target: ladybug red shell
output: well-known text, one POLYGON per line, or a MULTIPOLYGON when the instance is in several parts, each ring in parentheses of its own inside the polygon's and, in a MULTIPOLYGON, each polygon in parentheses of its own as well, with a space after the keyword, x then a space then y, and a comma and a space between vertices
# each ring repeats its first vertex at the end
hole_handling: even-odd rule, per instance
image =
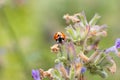
POLYGON ((54 34, 54 40, 58 41, 56 42, 58 43, 62 43, 65 39, 66 38, 65 34, 61 32, 58 32, 54 34))

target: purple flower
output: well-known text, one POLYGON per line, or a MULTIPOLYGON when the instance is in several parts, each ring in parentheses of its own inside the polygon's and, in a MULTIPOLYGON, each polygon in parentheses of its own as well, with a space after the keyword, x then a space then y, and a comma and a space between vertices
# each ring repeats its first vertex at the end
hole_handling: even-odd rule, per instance
POLYGON ((34 79, 35 80, 41 80, 40 77, 40 75, 39 70, 34 70, 33 68, 32 72, 32 76, 34 79))
POLYGON ((118 38, 117 40, 116 38, 115 46, 116 48, 120 48, 120 38, 118 38))
POLYGON ((120 38, 118 38, 117 40, 116 38, 115 45, 105 50, 105 53, 108 53, 113 52, 118 55, 118 48, 120 48, 120 38))
POLYGON ((85 71, 86 73, 86 67, 82 67, 81 70, 82 75, 85 71))
POLYGON ((105 53, 113 52, 117 54, 118 52, 117 48, 114 46, 111 47, 105 50, 105 53))

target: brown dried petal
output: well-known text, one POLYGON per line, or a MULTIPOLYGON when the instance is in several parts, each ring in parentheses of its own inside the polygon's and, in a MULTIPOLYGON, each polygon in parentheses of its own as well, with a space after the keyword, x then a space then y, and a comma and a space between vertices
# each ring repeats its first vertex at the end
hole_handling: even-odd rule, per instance
POLYGON ((71 16, 71 19, 73 23, 76 23, 81 21, 77 18, 77 17, 71 16))
POLYGON ((92 32, 91 30, 90 35, 95 36, 97 32, 96 31, 96 30, 93 31, 92 32))
POLYGON ((60 70, 61 72, 63 77, 67 79, 68 79, 68 75, 66 69, 62 66, 61 65, 60 70))
POLYGON ((69 16, 71 15, 68 14, 64 15, 63 19, 64 18, 66 21, 68 24, 70 21, 70 19, 73 23, 80 22, 79 17, 78 19, 77 15, 69 16))
POLYGON ((116 71, 116 64, 114 60, 112 59, 110 59, 110 61, 113 65, 107 69, 109 70, 109 71, 114 74, 116 71))
POLYGON ((76 70, 75 75, 77 78, 80 74, 81 68, 82 68, 82 64, 80 63, 76 63, 75 66, 75 70, 76 70))
POLYGON ((93 62, 94 60, 100 53, 99 51, 95 51, 89 58, 89 62, 93 62))
POLYGON ((120 52, 118 52, 118 57, 120 57, 120 52))
POLYGON ((66 23, 69 23, 70 22, 70 18, 69 14, 64 15, 63 17, 66 21, 66 23))
POLYGON ((57 70, 58 69, 62 76, 63 78, 64 76, 65 80, 68 80, 69 78, 67 71, 62 63, 60 63, 56 65, 57 70))
POLYGON ((89 60, 89 58, 81 52, 78 56, 80 57, 80 60, 81 58, 84 62, 88 62, 89 60))
POLYGON ((101 36, 106 37, 107 36, 107 32, 105 31, 100 32, 96 33, 96 36, 101 36))
POLYGON ((59 48, 59 44, 55 44, 51 47, 51 51, 55 53, 58 53, 60 49, 59 48))
POLYGON ((53 80, 53 75, 52 77, 51 71, 54 70, 50 68, 48 71, 44 71, 43 69, 39 69, 41 77, 41 79, 48 77, 50 80, 53 80))

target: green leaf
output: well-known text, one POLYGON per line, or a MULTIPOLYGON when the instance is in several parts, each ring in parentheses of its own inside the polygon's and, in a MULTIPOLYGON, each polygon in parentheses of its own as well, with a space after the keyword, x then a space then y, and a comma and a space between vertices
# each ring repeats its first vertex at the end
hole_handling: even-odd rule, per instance
POLYGON ((93 18, 90 20, 89 25, 93 26, 94 25, 97 23, 98 19, 100 19, 100 16, 97 14, 95 14, 93 18))

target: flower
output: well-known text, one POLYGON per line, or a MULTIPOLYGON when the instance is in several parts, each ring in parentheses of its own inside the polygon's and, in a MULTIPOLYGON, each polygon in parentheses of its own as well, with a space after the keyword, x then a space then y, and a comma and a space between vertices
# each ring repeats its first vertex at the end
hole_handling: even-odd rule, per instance
POLYGON ((40 77, 40 75, 39 70, 34 70, 33 68, 32 72, 32 76, 34 79, 35 80, 41 80, 40 77))
POLYGON ((120 48, 120 38, 118 38, 117 40, 116 38, 115 46, 116 48, 120 48))
POLYGON ((105 53, 108 53, 113 52, 117 54, 118 52, 117 48, 114 46, 111 47, 105 50, 105 53))
POLYGON ((84 72, 86 72, 87 68, 86 70, 86 67, 82 67, 81 70, 82 75, 84 72))
POLYGON ((116 38, 115 45, 105 50, 105 53, 108 53, 113 52, 119 56, 118 48, 120 48, 120 38, 118 38, 117 40, 116 38))

